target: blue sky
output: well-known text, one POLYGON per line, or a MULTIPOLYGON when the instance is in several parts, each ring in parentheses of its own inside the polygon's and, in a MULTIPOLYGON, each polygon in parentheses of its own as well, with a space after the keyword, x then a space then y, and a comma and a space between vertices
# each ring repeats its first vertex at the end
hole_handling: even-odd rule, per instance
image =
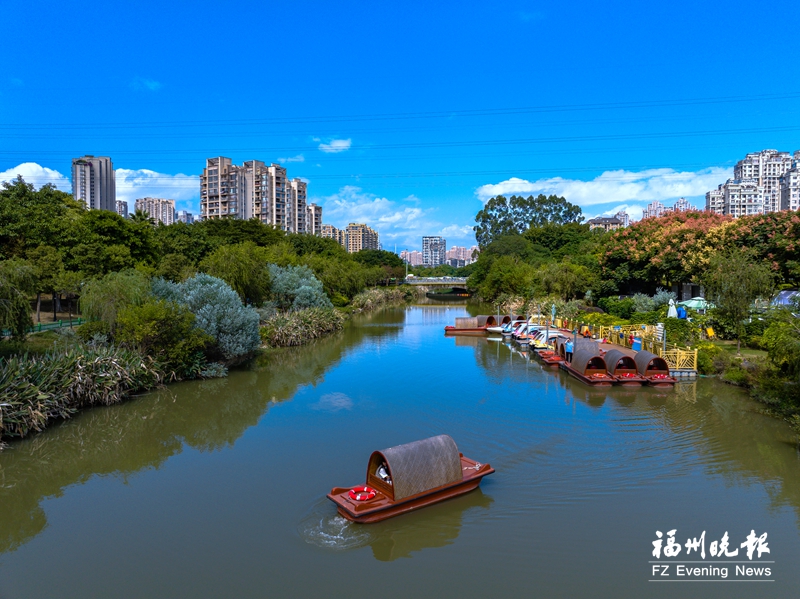
POLYGON ((0 180, 20 173, 37 186, 50 180, 69 191, 70 158, 85 154, 112 156, 120 200, 148 196, 176 198, 179 208, 199 211, 199 175, 206 157, 226 155, 238 163, 252 159, 284 163, 290 175, 308 179, 310 198, 323 206, 323 221, 342 227, 351 221, 366 222, 378 230, 385 249, 419 249, 422 234, 444 234, 450 245, 472 245, 474 215, 494 193, 556 193, 581 206, 587 218, 626 207, 636 219, 653 198, 669 204, 683 195, 702 207, 704 192, 727 180, 734 163, 748 152, 764 149, 800 150, 800 65, 796 57, 800 4, 786 3, 768 10, 740 2, 408 2, 404 3, 306 2, 172 3, 147 1, 93 5, 5 0, 3 41, 6 66, 0 77, 0 180))

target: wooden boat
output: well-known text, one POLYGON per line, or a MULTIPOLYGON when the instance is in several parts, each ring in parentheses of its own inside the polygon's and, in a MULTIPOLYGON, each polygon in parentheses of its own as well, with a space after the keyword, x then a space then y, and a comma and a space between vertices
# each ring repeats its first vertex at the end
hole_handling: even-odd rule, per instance
POLYGON ((576 378, 588 385, 595 386, 611 386, 615 381, 614 377, 608 374, 607 367, 605 361, 601 356, 589 349, 581 348, 574 352, 573 357, 571 362, 563 361, 559 363, 560 367, 576 378))
POLYGON ((339 514, 351 521, 366 523, 376 522, 461 495, 477 488, 483 477, 495 472, 491 466, 465 457, 461 454, 452 438, 447 435, 440 435, 374 452, 369 459, 365 485, 349 488, 336 487, 326 496, 336 504, 339 514))
POLYGON ((446 335, 485 335, 490 327, 496 326, 497 322, 494 316, 488 316, 482 315, 475 317, 459 317, 455 319, 455 326, 446 326, 444 330, 446 335))
POLYGON ((609 374, 613 376, 616 380, 617 384, 630 387, 637 386, 648 383, 646 379, 638 373, 635 361, 631 356, 616 349, 612 349, 605 352, 603 356, 607 366, 609 374))
POLYGON ((646 379, 648 385, 655 387, 673 387, 677 380, 670 376, 669 367, 664 359, 650 352, 642 350, 637 353, 634 359, 639 374, 646 379))

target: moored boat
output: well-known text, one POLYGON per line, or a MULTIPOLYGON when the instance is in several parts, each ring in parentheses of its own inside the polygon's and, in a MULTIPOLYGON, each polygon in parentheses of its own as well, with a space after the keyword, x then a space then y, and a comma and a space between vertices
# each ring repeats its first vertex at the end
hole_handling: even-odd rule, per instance
POLYGON ((574 352, 571 362, 563 361, 559 363, 560 367, 579 380, 591 386, 610 386, 614 383, 615 379, 608 373, 605 361, 599 354, 593 352, 589 349, 582 348, 574 352))
POLYGON ((491 466, 463 457, 452 438, 447 435, 441 435, 373 452, 369 460, 365 484, 350 488, 336 487, 326 496, 336 504, 339 514, 352 521, 366 523, 376 522, 466 493, 477 488, 483 477, 495 472, 491 466))
POLYGON ((642 350, 637 353, 634 359, 639 374, 646 379, 648 385, 655 387, 673 387, 677 380, 670 376, 669 367, 664 359, 650 352, 642 350))
POLYGON ((494 316, 481 315, 474 317, 457 317, 455 320, 455 326, 446 326, 444 330, 446 335, 485 335, 490 327, 496 326, 497 322, 494 316))
POLYGON ((616 383, 623 386, 640 386, 647 383, 647 379, 639 374, 633 357, 616 349, 612 349, 605 352, 604 357, 609 373, 616 379, 616 383))

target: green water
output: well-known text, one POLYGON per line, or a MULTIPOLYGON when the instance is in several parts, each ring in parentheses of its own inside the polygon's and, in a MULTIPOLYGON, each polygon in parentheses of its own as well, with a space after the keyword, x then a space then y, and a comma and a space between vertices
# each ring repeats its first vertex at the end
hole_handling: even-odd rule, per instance
MULTIPOLYGON (((763 416, 739 390, 705 378, 672 391, 607 389, 596 391, 493 340, 443 337, 442 328, 467 312, 465 306, 418 305, 356 318, 343 333, 310 346, 272 353, 221 380, 177 384, 118 406, 91 410, 0 453, 0 598, 213 597, 349 597, 372 593, 382 597, 686 597, 796 597, 800 588, 800 455, 785 424, 763 416), (497 468, 475 493, 371 526, 346 523, 323 496, 332 487, 361 483, 371 451, 441 433, 451 434, 464 454, 497 468), (718 580, 711 582, 651 582, 655 532, 675 529, 680 544, 706 530, 706 545, 727 531, 735 548, 753 531, 768 534, 768 560, 773 582, 718 580)), ((749 561, 741 548, 735 560, 749 561)))

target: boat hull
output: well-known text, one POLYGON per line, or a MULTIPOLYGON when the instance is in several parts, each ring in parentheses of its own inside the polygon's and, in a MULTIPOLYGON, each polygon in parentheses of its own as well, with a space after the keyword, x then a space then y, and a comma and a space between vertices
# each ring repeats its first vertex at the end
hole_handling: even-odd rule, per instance
POLYGON ((650 377, 645 377, 647 385, 652 387, 659 388, 672 388, 676 384, 677 380, 672 378, 660 379, 654 379, 650 377))
POLYGON ((573 376, 582 382, 593 387, 609 387, 613 385, 614 381, 613 377, 607 374, 603 378, 592 376, 588 376, 571 367, 568 363, 561 361, 559 366, 573 376))
POLYGON ((365 502, 355 502, 349 498, 349 488, 335 488, 326 496, 336 504, 339 514, 350 521, 362 523, 373 523, 406 513, 465 494, 477 488, 484 476, 494 473, 494 469, 488 464, 482 464, 461 456, 463 476, 462 480, 414 495, 395 502, 379 492, 373 500, 365 502))

